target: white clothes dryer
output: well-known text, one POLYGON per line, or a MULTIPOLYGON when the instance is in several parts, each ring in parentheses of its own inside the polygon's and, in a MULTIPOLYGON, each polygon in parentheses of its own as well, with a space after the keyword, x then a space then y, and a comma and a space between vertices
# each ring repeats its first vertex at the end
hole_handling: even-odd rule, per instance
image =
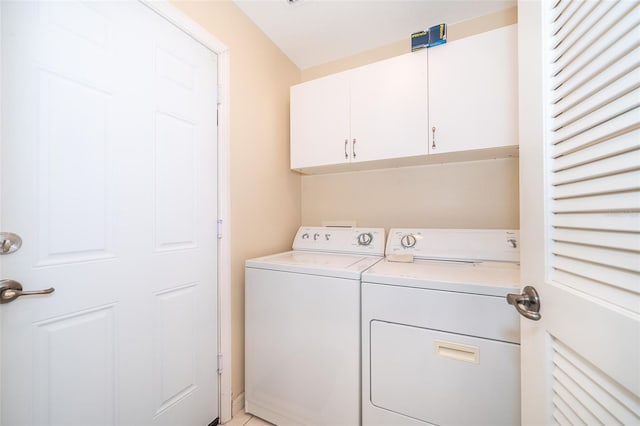
POLYGON ((512 426, 520 423, 520 382, 519 315, 505 300, 506 293, 519 293, 519 232, 508 230, 469 230, 393 229, 389 232, 385 259, 362 274, 362 395, 363 425, 435 425, 512 426))
POLYGON ((246 261, 245 318, 245 411, 277 425, 338 425, 351 426, 360 424, 360 285, 361 273, 382 259, 384 254, 385 231, 381 228, 345 228, 301 227, 295 237, 292 251, 246 261))

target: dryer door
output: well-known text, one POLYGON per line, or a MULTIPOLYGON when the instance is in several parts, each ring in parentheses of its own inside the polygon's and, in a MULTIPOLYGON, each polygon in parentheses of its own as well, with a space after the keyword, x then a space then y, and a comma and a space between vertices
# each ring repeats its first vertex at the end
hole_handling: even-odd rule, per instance
POLYGON ((404 416, 427 423, 450 425, 518 425, 520 420, 519 385, 519 345, 510 343, 449 333, 423 328, 375 320, 370 322, 370 370, 371 404, 383 410, 400 414, 396 423, 404 416))

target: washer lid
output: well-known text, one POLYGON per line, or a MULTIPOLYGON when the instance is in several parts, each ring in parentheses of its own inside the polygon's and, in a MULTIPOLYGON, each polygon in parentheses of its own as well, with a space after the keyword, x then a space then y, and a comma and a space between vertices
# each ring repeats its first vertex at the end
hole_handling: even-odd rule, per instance
POLYGON ((496 296, 504 296, 508 293, 517 292, 520 285, 519 265, 513 263, 497 262, 456 262, 446 261, 416 260, 412 263, 392 262, 385 259, 362 274, 362 282, 459 292, 496 296))
POLYGON ((350 279, 360 279, 361 273, 365 270, 381 260, 382 256, 373 256, 330 253, 323 253, 299 251, 290 251, 288 252, 247 260, 246 265, 247 268, 253 268, 307 274, 335 277, 350 279))

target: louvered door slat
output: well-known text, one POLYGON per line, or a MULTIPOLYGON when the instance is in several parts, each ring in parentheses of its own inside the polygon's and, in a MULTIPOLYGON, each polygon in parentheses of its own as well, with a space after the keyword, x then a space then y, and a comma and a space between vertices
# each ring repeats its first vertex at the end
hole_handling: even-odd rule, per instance
POLYGON ((592 415, 590 415, 570 391, 565 387, 566 383, 557 380, 555 371, 554 374, 553 391, 557 397, 561 400, 565 407, 563 412, 570 420, 572 425, 593 425, 594 419, 592 415))
POLYGON ((562 24, 568 20, 571 16, 574 13, 569 11, 571 7, 575 8, 580 7, 582 2, 576 1, 556 1, 556 3, 551 7, 552 11, 552 21, 557 23, 556 27, 562 28, 562 24))
MULTIPOLYGON (((637 39, 630 39, 624 38, 630 34, 638 24, 637 17, 631 12, 638 7, 635 2, 623 1, 618 3, 605 14, 595 25, 587 26, 578 26, 574 35, 580 39, 575 45, 569 46, 572 50, 563 53, 553 60, 551 87, 559 91, 554 94, 552 99, 557 99, 574 87, 589 79, 594 70, 599 69, 605 64, 615 62, 615 58, 619 57, 621 53, 629 50, 628 40, 633 44, 637 43, 637 39), (602 37, 602 31, 607 31, 607 38, 602 37), (569 85, 562 88, 565 83, 569 85)), ((605 6, 609 6, 610 2, 601 2, 605 6)))
MULTIPOLYGON (((615 99, 634 91, 636 97, 638 96, 640 85, 640 68, 635 64, 635 70, 624 69, 617 80, 608 80, 609 85, 597 87, 597 81, 592 81, 581 87, 589 91, 573 106, 566 108, 562 105, 556 105, 564 108, 563 109, 556 114, 556 124, 554 130, 564 128, 577 121, 612 103, 615 99)), ((634 104, 638 104, 638 98, 637 97, 634 104)), ((606 74, 611 75, 608 70, 606 74)), ((598 119, 592 116, 591 119, 598 119)), ((640 31, 638 35, 640 38, 640 31)))
POLYGON ((570 138, 574 135, 580 135, 606 123, 616 117, 620 116, 629 111, 635 111, 635 120, 638 121, 638 114, 637 110, 640 106, 640 90, 637 89, 629 93, 616 93, 623 96, 615 96, 612 100, 603 105, 593 105, 594 110, 579 119, 560 128, 555 133, 555 140, 565 140, 570 138))
POLYGON ((556 363, 556 368, 553 374, 556 381, 562 384, 564 391, 571 395, 573 403, 572 408, 586 425, 596 425, 600 426, 605 424, 611 426, 620 424, 598 404, 591 401, 586 392, 578 386, 576 382, 569 375, 563 371, 562 366, 556 363), (601 419, 606 417, 608 422, 604 423, 601 419))
POLYGON ((558 22, 561 28, 551 40, 554 54, 551 61, 558 66, 554 68, 554 75, 561 69, 565 68, 567 64, 575 59, 575 53, 578 49, 582 50, 584 46, 576 44, 585 37, 585 34, 592 30, 595 23, 605 15, 612 6, 612 4, 607 2, 597 3, 591 3, 578 1, 576 6, 572 8, 573 15, 564 14, 558 22))
MULTIPOLYGON (((560 171, 594 162, 626 153, 631 153, 632 151, 640 149, 640 126, 636 130, 608 135, 604 138, 589 142, 585 145, 573 147, 572 150, 567 149, 563 151, 556 150, 556 158, 554 158, 554 172, 560 171)), ((562 148, 570 148, 568 144, 563 144, 562 148)))
POLYGON ((574 382, 580 384, 582 388, 589 390, 585 404, 590 406, 595 405, 605 407, 613 422, 603 421, 603 425, 622 424, 626 425, 637 424, 640 419, 638 411, 638 402, 636 397, 596 369, 577 354, 568 348, 557 339, 552 339, 553 361, 554 365, 561 365, 563 369, 574 382))
POLYGON ((636 234, 640 233, 640 213, 636 212, 634 213, 612 214, 608 212, 600 213, 589 213, 582 212, 571 214, 556 214, 552 216, 550 223, 552 227, 557 228, 587 229, 618 232, 623 233, 636 234))
POLYGON ((594 6, 581 1, 575 1, 573 2, 568 2, 567 6, 555 21, 556 27, 558 28, 551 40, 553 49, 558 52, 564 52, 565 50, 561 46, 566 40, 575 30, 575 25, 566 25, 570 22, 576 21, 580 22, 586 16, 590 13, 594 6))
MULTIPOLYGON (((616 135, 634 131, 640 128, 640 109, 636 108, 614 118, 604 123, 594 123, 593 127, 584 132, 571 135, 562 139, 556 138, 554 134, 552 137, 551 156, 557 158, 567 152, 573 151, 582 147, 588 146, 599 141, 608 139, 616 135)), ((556 169, 552 163, 553 170, 556 169)))
POLYGON ((612 192, 621 192, 640 191, 640 171, 633 171, 631 172, 618 174, 599 178, 591 179, 570 184, 560 185, 555 189, 554 196, 555 200, 611 193, 612 192))
MULTIPOLYGON (((554 268, 569 274, 606 284, 612 288, 617 288, 625 290, 631 293, 637 293, 637 283, 639 278, 638 274, 630 271, 613 268, 605 264, 598 264, 557 255, 553 258, 554 268)), ((611 289, 609 288, 603 288, 593 293, 588 293, 597 296, 606 296, 611 289)), ((579 288, 573 285, 571 281, 565 282, 557 281, 573 288, 579 288)), ((637 305, 634 307, 634 312, 639 309, 637 305)), ((637 304, 637 298, 634 302, 637 304)), ((582 289, 587 291, 587 288, 582 289)))
POLYGON ((568 84, 557 89, 554 94, 555 97, 552 102, 552 116, 555 117, 572 108, 583 99, 587 98, 591 93, 595 92, 617 80, 637 68, 640 61, 638 54, 638 46, 633 47, 635 48, 623 50, 616 59, 608 64, 608 66, 598 68, 592 67, 590 78, 583 81, 579 81, 577 85, 568 84))
POLYGON ((554 234, 554 238, 558 241, 577 244, 593 245, 596 241, 599 247, 608 247, 608 248, 640 252, 640 239, 637 234, 618 232, 610 232, 587 229, 557 228, 554 234))
POLYGON ((632 193, 627 193, 600 195, 573 199, 563 199, 555 201, 554 213, 598 212, 619 212, 640 211, 640 193, 634 192, 632 193))
POLYGON ((557 263, 551 275, 553 282, 567 286, 600 299, 605 299, 611 304, 630 312, 637 312, 640 301, 640 296, 629 287, 634 285, 638 278, 637 274, 625 273, 618 273, 622 278, 618 278, 614 284, 605 283, 594 278, 600 273, 608 276, 608 269, 601 267, 590 265, 586 267, 583 263, 569 259, 561 259, 561 262, 557 263), (585 277, 578 274, 589 274, 592 278, 585 277))
POLYGON ((553 413, 553 418, 557 423, 560 426, 573 426, 567 417, 561 412, 557 410, 556 409, 553 413))
POLYGON ((640 280, 640 265, 637 261, 638 257, 638 252, 629 252, 621 250, 604 248, 596 246, 565 243, 557 241, 554 245, 554 254, 575 259, 579 259, 596 264, 601 264, 604 258, 607 260, 606 264, 612 268, 618 268, 623 270, 637 273, 640 280))
MULTIPOLYGON (((564 170, 560 170, 555 173, 554 179, 551 183, 555 186, 576 182, 586 181, 605 176, 613 176, 617 174, 638 170, 640 154, 639 150, 634 151, 617 155, 593 162, 574 167, 564 170)), ((556 192, 552 195, 556 198, 556 192)))
POLYGON ((573 167, 565 169, 561 169, 554 172, 552 183, 554 185, 591 179, 597 177, 610 175, 638 169, 640 155, 640 151, 636 150, 621 151, 623 153, 591 162, 586 163, 573 167))

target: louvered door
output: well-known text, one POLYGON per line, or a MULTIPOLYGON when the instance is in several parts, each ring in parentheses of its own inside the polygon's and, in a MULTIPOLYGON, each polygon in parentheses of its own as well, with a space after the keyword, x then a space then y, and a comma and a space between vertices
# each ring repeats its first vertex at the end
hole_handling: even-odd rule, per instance
POLYGON ((522 320, 523 424, 640 424, 640 6, 638 1, 582 1, 554 0, 542 2, 519 1, 520 102, 522 283, 537 287, 541 300, 542 321, 522 320))

